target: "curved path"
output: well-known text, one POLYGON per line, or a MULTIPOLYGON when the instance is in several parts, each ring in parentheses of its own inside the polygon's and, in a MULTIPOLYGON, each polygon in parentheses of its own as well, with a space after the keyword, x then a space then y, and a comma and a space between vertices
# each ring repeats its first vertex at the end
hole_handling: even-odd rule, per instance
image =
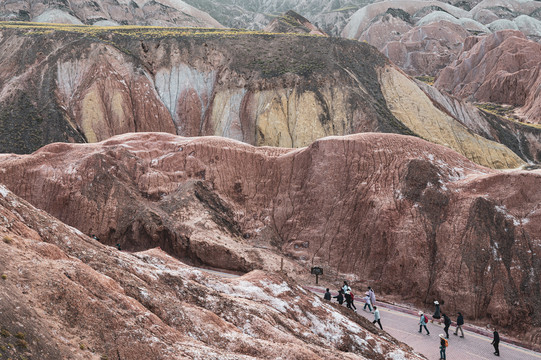
MULTIPOLYGON (((381 322, 384 330, 397 339, 411 346, 414 350, 430 359, 439 359, 439 334, 444 334, 443 326, 436 323, 429 323, 427 326, 430 332, 429 337, 423 328, 423 333, 419 333, 417 310, 409 309, 381 302, 377 302, 381 317, 381 322)), ((451 326, 449 330, 449 346, 446 351, 447 360, 505 359, 510 360, 541 360, 541 353, 526 349, 502 340, 499 347, 500 357, 493 355, 492 337, 485 335, 486 331, 482 329, 469 326, 464 327, 464 339, 453 335, 456 326, 451 326)), ((370 312, 362 310, 364 303, 356 301, 357 313, 372 321, 374 317, 370 312)), ((323 294, 325 289, 312 287, 304 287, 317 294, 323 294)))
MULTIPOLYGON (((435 323, 429 323, 427 326, 430 332, 428 337, 425 332, 419 334, 418 317, 415 310, 381 302, 377 302, 380 312, 382 325, 385 331, 397 339, 411 346, 414 350, 430 359, 439 359, 439 334, 444 333, 443 326, 435 323)), ((541 360, 541 353, 530 350, 504 341, 500 342, 500 357, 493 355, 492 338, 483 334, 484 330, 466 326, 464 328, 465 337, 461 338, 452 334, 456 327, 451 325, 450 332, 449 346, 446 351, 447 360, 464 360, 495 359, 520 360, 541 360)), ((205 272, 224 277, 233 278, 241 275, 214 270, 199 268, 205 272)), ((357 300, 356 304, 358 314, 373 321, 373 314, 362 310, 363 303, 357 300)), ((319 295, 325 293, 323 288, 306 286, 303 288, 319 295)))

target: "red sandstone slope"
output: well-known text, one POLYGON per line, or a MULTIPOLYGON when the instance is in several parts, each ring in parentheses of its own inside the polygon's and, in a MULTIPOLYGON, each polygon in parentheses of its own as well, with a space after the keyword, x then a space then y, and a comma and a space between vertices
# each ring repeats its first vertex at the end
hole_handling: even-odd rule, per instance
POLYGON ((436 87, 459 97, 481 102, 492 102, 522 107, 517 111, 530 123, 541 123, 541 44, 529 40, 519 31, 506 30, 482 37, 474 37, 467 39, 463 51, 456 61, 441 71, 435 83, 436 87))
MULTIPOLYGON (((85 145, 52 144, 29 156, 2 155, 0 181, 27 200, 87 234, 96 233, 106 244, 120 243, 129 250, 141 250, 159 245, 171 255, 216 266, 242 270, 276 268, 280 252, 291 256, 305 269, 315 264, 324 266, 330 274, 344 274, 376 286, 380 292, 399 295, 403 300, 423 304, 443 297, 448 311, 461 311, 469 318, 488 318, 495 323, 537 336, 540 326, 539 308, 541 296, 539 287, 541 214, 540 172, 490 170, 476 165, 451 150, 412 137, 369 133, 321 140, 304 149, 290 150, 264 147, 260 148, 221 138, 185 138, 164 134, 142 133, 121 135, 101 143, 85 145)), ((290 263, 291 274, 296 276, 296 267, 290 263)))
POLYGON ((277 358, 298 359, 421 359, 410 348, 378 330, 364 318, 337 306, 325 303, 316 296, 308 293, 285 276, 256 271, 235 279, 215 278, 172 258, 159 249, 136 253, 122 252, 93 240, 32 206, 0 185, 0 266, 2 289, 0 300, 0 322, 3 330, 0 345, 15 344, 2 348, 2 355, 8 357, 47 360, 68 359, 273 359, 277 358))

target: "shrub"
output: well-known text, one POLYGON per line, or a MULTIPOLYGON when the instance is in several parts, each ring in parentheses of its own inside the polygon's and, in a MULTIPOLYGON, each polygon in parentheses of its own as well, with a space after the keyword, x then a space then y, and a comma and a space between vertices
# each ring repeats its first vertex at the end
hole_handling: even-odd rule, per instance
POLYGON ((6 274, 2 274, 1 276, 3 280, 6 280, 7 279, 7 275, 6 274))
POLYGON ((7 329, 3 329, 0 331, 0 335, 3 337, 7 337, 11 336, 11 334, 7 329))
POLYGON ((20 339, 24 340, 25 338, 25 334, 21 332, 17 332, 14 336, 19 339, 20 339))
POLYGON ((18 347, 25 348, 25 350, 28 346, 28 342, 27 344, 26 340, 22 339, 18 339, 16 344, 17 344, 18 347))
POLYGON ((13 240, 12 238, 8 236, 4 236, 3 239, 4 243, 9 244, 10 244, 14 241, 13 240))

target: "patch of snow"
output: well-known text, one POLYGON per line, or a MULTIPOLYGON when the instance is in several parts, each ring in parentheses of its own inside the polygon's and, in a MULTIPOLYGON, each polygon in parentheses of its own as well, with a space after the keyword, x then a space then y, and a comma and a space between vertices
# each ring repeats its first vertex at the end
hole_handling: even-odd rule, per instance
POLYGON ((0 185, 0 195, 2 195, 5 199, 9 193, 9 191, 4 185, 0 185))

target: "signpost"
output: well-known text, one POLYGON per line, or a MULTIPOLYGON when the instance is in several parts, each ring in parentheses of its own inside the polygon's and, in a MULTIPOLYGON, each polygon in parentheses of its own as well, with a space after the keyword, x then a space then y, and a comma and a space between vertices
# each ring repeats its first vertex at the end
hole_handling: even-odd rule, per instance
POLYGON ((318 279, 319 275, 323 275, 323 268, 319 267, 312 267, 311 270, 311 274, 315 274, 316 276, 316 286, 318 283, 318 279))

